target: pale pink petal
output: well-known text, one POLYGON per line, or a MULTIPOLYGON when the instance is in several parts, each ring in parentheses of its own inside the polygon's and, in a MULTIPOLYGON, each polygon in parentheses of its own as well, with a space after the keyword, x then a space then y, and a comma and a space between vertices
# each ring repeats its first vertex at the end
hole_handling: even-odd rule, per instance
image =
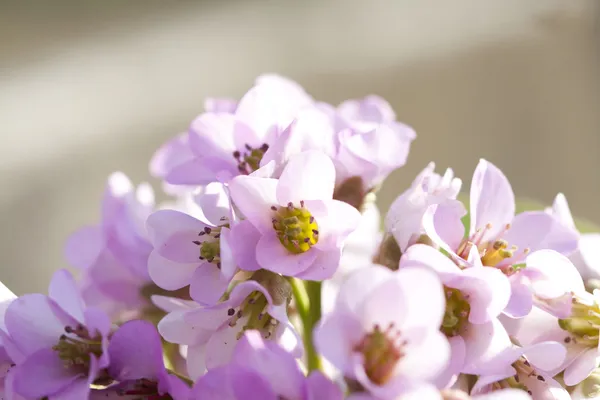
POLYGON ((434 378, 445 369, 450 359, 450 346, 447 339, 439 330, 435 330, 419 327, 412 327, 414 328, 402 329, 401 336, 401 340, 406 340, 405 354, 395 368, 395 374, 399 374, 410 378, 416 381, 428 381, 434 378))
MULTIPOLYGON (((65 324, 58 319, 54 313, 56 304, 47 297, 40 294, 29 294, 20 297, 12 302, 8 308, 5 317, 5 322, 8 332, 14 340, 16 345, 21 351, 27 355, 44 348, 49 348, 57 344, 59 338, 64 332, 65 324)), ((73 320, 75 326, 77 322, 73 320)))
POLYGON ((515 200, 513 191, 509 182, 505 175, 493 164, 485 160, 481 159, 474 173, 471 185, 470 197, 471 221, 470 235, 474 234, 476 230, 485 228, 487 224, 491 224, 491 229, 487 230, 482 239, 483 242, 494 239, 504 228, 506 224, 510 223, 513 219, 515 212, 515 200))
POLYGON ((250 221, 244 220, 232 227, 231 232, 231 239, 228 241, 232 244, 231 249, 233 259, 239 268, 248 271, 254 271, 261 268, 257 261, 256 251, 258 242, 261 237, 260 233, 250 221))
POLYGON ((336 300, 336 307, 341 310, 345 310, 349 313, 355 313, 374 291, 385 282, 394 279, 394 273, 389 269, 379 265, 371 265, 357 270, 350 274, 348 278, 342 284, 336 300))
POLYGON ((556 297, 568 292, 580 292, 585 290, 583 281, 579 273, 572 263, 568 258, 557 252, 552 250, 540 250, 534 252, 527 257, 526 261, 527 269, 534 269, 540 272, 545 278, 555 289, 551 293, 547 293, 544 297, 556 297))
POLYGON ((566 385, 573 386, 579 383, 589 376, 593 370, 597 368, 599 364, 598 353, 598 349, 592 348, 583 353, 566 368, 564 372, 564 381, 566 385))
POLYGON ((65 256, 68 263, 74 267, 85 269, 92 265, 100 255, 105 246, 105 241, 103 231, 100 226, 86 226, 71 235, 67 240, 65 248, 65 256))
MULTIPOLYGON (((436 273, 430 269, 418 267, 405 267, 398 270, 395 278, 398 284, 398 288, 403 298, 401 302, 401 307, 405 309, 406 313, 402 322, 402 329, 421 327, 427 327, 435 330, 441 326, 445 309, 445 296, 443 290, 442 284, 436 273)), ((394 308, 394 303, 390 306, 394 308)))
POLYGON ((279 204, 276 197, 276 192, 278 184, 278 180, 269 178, 262 178, 247 176, 239 176, 232 180, 229 186, 231 197, 236 206, 249 221, 262 233, 273 232, 272 219, 273 212, 270 208, 279 204))
POLYGON ((503 389, 492 393, 476 396, 473 400, 531 400, 531 396, 524 391, 520 389, 503 389))
POLYGON ((320 151, 310 150, 291 157, 283 171, 277 186, 277 199, 281 205, 285 205, 290 202, 299 208, 299 202, 303 200, 327 200, 332 198, 335 184, 335 168, 332 161, 327 155, 320 151))
POLYGON ((230 280, 225 278, 215 263, 207 263, 201 267, 196 269, 193 274, 190 281, 190 297, 201 304, 210 305, 217 303, 229 286, 230 280))
POLYGON ((563 193, 558 193, 554 200, 553 205, 551 210, 551 214, 555 216, 559 221, 569 228, 576 229, 575 223, 572 216, 566 197, 563 193))
POLYGON ((41 349, 30 356, 24 363, 19 365, 15 371, 14 384, 15 391, 27 398, 41 398, 48 395, 52 395, 65 389, 79 379, 84 378, 79 374, 74 374, 71 370, 64 368, 64 362, 58 357, 58 353, 49 348, 45 349, 41 349))
POLYGON ((160 321, 157 327, 159 332, 163 338, 169 342, 174 343, 191 346, 196 345, 205 344, 209 339, 212 334, 212 330, 206 330, 188 323, 183 319, 187 310, 182 310, 180 311, 174 311, 169 313, 160 321))
POLYGON ((316 249, 310 250, 318 253, 312 265, 305 270, 296 275, 299 279, 308 280, 321 281, 332 277, 340 265, 340 262, 342 254, 342 248, 332 248, 334 249, 320 250, 316 249))
POLYGON ((460 268, 441 252, 430 246, 422 244, 417 244, 409 247, 403 255, 400 262, 401 266, 421 266, 430 268, 440 274, 440 278, 444 281, 444 276, 454 276, 461 272, 460 268))
POLYGON ((83 313, 84 305, 75 281, 71 273, 64 269, 60 269, 54 273, 49 286, 49 297, 53 300, 65 311, 78 321, 83 322, 84 318, 83 313))
POLYGON ((256 252, 257 262, 262 268, 288 276, 294 276, 304 271, 313 264, 318 255, 318 251, 314 250, 309 250, 305 252, 297 254, 291 252, 285 248, 273 231, 272 233, 262 236, 258 242, 256 252))
POLYGON ((195 236, 202 232, 207 225, 197 219, 186 213, 174 210, 160 210, 151 214, 146 221, 146 225, 149 238, 155 247, 160 247, 174 235, 179 232, 195 232, 195 236))
POLYGON ((172 261, 163 257, 155 250, 150 255, 148 261, 148 269, 151 279, 160 287, 167 290, 176 290, 188 285, 195 271, 201 265, 200 261, 197 263, 181 263, 172 261))
MULTIPOLYGON (((600 253, 598 250, 600 247, 600 234, 594 233, 581 235, 579 242, 579 253, 585 266, 582 272, 582 276, 586 270, 588 273, 589 277, 600 277, 600 253)), ((577 265, 575 266, 579 267, 581 266, 577 265)), ((586 279, 588 276, 584 276, 586 279)))
MULTIPOLYGON (((356 208, 344 202, 336 200, 328 200, 323 202, 327 212, 324 216, 314 217, 318 225, 319 237, 319 241, 316 245, 317 248, 331 247, 341 247, 348 236, 358 228, 361 220, 361 214, 356 208)), ((313 205, 317 206, 313 201, 309 201, 305 203, 309 211, 313 209, 313 205)))
POLYGON ((517 246, 518 250, 513 258, 505 261, 512 262, 523 258, 523 250, 528 248, 531 252, 542 249, 549 249, 554 250, 562 254, 569 255, 576 250, 579 235, 576 231, 564 225, 554 217, 541 211, 531 211, 521 213, 515 217, 510 228, 503 238, 511 245, 517 246))
POLYGON ((223 224, 222 217, 229 217, 230 202, 226 188, 222 183, 214 182, 209 184, 198 193, 193 196, 194 200, 200 207, 207 222, 214 226, 218 226, 223 224))
POLYGON ((365 333, 361 324, 355 317, 349 314, 333 313, 321 321, 315 330, 314 336, 315 340, 315 345, 320 353, 330 362, 345 373, 351 373, 351 356, 354 346, 359 343, 365 333))
POLYGON ((510 278, 511 284, 511 294, 510 299, 504 311, 504 313, 513 318, 522 318, 529 314, 533 306, 533 297, 531 291, 528 285, 521 282, 518 277, 510 278))
POLYGON ((177 165, 170 170, 164 178, 167 183, 175 185, 205 185, 217 180, 217 174, 221 171, 227 171, 231 176, 235 176, 238 172, 233 163, 234 162, 228 162, 214 157, 210 159, 206 158, 192 158, 177 165))
POLYGON ((409 312, 410 307, 406 307, 405 302, 407 299, 402 291, 403 287, 400 286, 400 279, 395 278, 381 284, 373 291, 359 308, 357 314, 366 330, 371 331, 375 326, 386 327, 392 325, 398 329, 403 329, 403 323, 409 312))
POLYGON ((512 343, 501 323, 496 319, 483 324, 468 324, 465 330, 461 335, 465 341, 466 346, 465 365, 462 370, 463 373, 473 374, 477 374, 489 372, 489 369, 495 367, 493 360, 498 359, 508 349, 512 347, 512 343))
POLYGON ((452 286, 469 295, 469 303, 471 308, 469 317, 469 321, 476 324, 484 323, 497 316, 503 311, 509 302, 511 291, 509 280, 501 271, 493 268, 468 268, 463 271, 463 279, 452 286))
POLYGON ((208 112, 200 115, 191 123, 189 130, 189 141, 191 149, 199 156, 203 156, 209 154, 224 158, 229 156, 233 161, 233 153, 236 149, 233 139, 233 133, 236 121, 235 117, 231 114, 227 113, 212 113, 208 112))
POLYGON ((524 354, 529 362, 535 367, 543 371, 550 371, 560 367, 563 363, 566 357, 567 352, 564 346, 560 343, 552 341, 550 342, 542 342, 524 347, 524 354))
POLYGON ((450 356, 445 369, 440 372, 436 378, 431 381, 439 388, 446 388, 452 385, 465 363, 466 347, 464 339, 460 336, 456 336, 448 339, 450 347, 450 356))
POLYGON ((207 370, 206 365, 206 346, 204 343, 203 345, 193 346, 189 346, 187 350, 187 358, 186 362, 187 370, 189 377, 193 380, 195 380, 206 373, 207 370))

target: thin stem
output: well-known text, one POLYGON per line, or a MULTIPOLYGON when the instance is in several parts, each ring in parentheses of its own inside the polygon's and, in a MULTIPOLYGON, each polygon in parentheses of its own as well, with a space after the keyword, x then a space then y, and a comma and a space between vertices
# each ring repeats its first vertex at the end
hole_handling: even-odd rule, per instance
POLYGON ((321 297, 320 282, 315 282, 307 281, 303 283, 300 279, 290 278, 289 281, 291 285, 297 311, 302 323, 303 339, 309 371, 321 368, 321 361, 315 349, 312 336, 314 327, 320 318, 321 304, 321 297))
POLYGON ((308 370, 310 371, 322 369, 321 360, 314 346, 313 335, 314 328, 321 318, 321 287, 322 285, 320 281, 305 281, 304 284, 307 293, 310 300, 308 317, 304 327, 304 340, 307 354, 308 370))

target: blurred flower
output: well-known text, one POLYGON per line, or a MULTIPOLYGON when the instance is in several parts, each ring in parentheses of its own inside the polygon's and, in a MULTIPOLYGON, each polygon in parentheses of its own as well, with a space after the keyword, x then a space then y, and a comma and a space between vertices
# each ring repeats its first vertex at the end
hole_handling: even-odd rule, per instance
POLYGON ((464 212, 464 206, 456 198, 460 190, 462 182, 459 178, 455 178, 452 170, 448 168, 442 177, 434 172, 435 164, 431 162, 415 179, 410 187, 393 202, 385 218, 385 230, 393 235, 401 251, 405 252, 408 247, 416 242, 421 235, 425 233, 422 224, 423 217, 429 206, 438 204, 438 208, 447 207, 458 215, 464 212))
POLYGON ((327 315, 316 329, 315 336, 317 350, 347 377, 358 381, 368 392, 382 399, 393 399, 405 392, 409 392, 432 381, 447 365, 449 354, 448 342, 438 330, 443 318, 444 302, 442 286, 436 275, 426 269, 406 267, 395 273, 379 265, 357 271, 341 286, 334 311, 327 315))
POLYGON ((111 380, 105 369, 109 366, 109 356, 107 352, 108 336, 111 327, 109 317, 97 309, 87 307, 79 295, 73 277, 65 270, 59 270, 53 276, 49 289, 49 296, 38 294, 25 295, 13 301, 6 311, 5 320, 7 331, 16 348, 22 353, 23 359, 17 361, 14 373, 14 391, 27 398, 42 398, 46 396, 64 399, 86 399, 90 391, 90 384, 110 382, 111 380))
POLYGON ((237 343, 230 363, 210 371, 198 380, 194 388, 194 399, 210 398, 228 400, 265 399, 310 400, 341 400, 343 396, 339 388, 319 372, 314 372, 305 377, 296 360, 286 351, 273 342, 265 341, 258 332, 250 330, 237 343))
POLYGON ((164 366, 161 340, 156 328, 150 322, 138 320, 128 322, 123 325, 112 335, 108 349, 110 360, 109 374, 118 384, 96 392, 90 398, 114 398, 118 399, 163 398, 168 394, 172 400, 189 400, 190 388, 177 377, 168 373, 164 366))

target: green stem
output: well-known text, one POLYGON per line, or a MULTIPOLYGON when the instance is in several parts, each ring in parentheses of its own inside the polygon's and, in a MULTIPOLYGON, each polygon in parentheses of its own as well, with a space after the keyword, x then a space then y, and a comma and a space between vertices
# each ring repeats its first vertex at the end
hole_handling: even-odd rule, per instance
POLYGON ((321 369, 321 361, 313 343, 313 331, 316 324, 320 319, 321 313, 321 282, 307 281, 303 282, 295 278, 289 279, 291 285, 298 314, 303 326, 303 339, 308 367, 309 371, 321 369))

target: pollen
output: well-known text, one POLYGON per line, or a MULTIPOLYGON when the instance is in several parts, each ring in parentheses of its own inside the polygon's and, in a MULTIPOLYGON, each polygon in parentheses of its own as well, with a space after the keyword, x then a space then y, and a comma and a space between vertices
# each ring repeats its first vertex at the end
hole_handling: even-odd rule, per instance
POLYGON ((259 169, 262 158, 267 151, 269 147, 265 142, 259 147, 255 148, 246 143, 243 151, 237 151, 233 152, 233 156, 238 163, 238 170, 240 174, 247 175, 259 169))
POLYGON ((382 330, 379 325, 375 325, 372 332, 366 334, 360 342, 355 346, 354 350, 362 354, 364 358, 364 369, 367 376, 375 383, 379 385, 385 384, 393 375, 394 370, 397 364, 404 355, 403 348, 407 343, 400 340, 401 333, 395 329, 392 323, 386 330, 382 330))
POLYGON ((558 320, 560 328, 571 334, 567 343, 573 343, 593 348, 597 347, 600 339, 600 305, 594 301, 590 303, 574 296, 572 303, 571 314, 569 318, 562 319, 558 320))
POLYGON ((205 227, 198 235, 200 240, 195 240, 192 242, 200 248, 199 260, 206 260, 207 262, 216 264, 219 269, 221 265, 220 250, 220 237, 222 228, 229 228, 229 223, 225 223, 216 227, 205 227))
POLYGON ((318 242, 319 234, 317 221, 305 207, 303 201, 300 201, 300 207, 295 207, 291 202, 285 207, 271 207, 273 214, 272 222, 274 228, 281 243, 286 249, 292 253, 299 254, 307 251, 318 242))
POLYGON ((91 353, 99 357, 102 353, 101 339, 99 337, 91 338, 86 328, 81 325, 74 328, 67 326, 65 329, 65 334, 61 335, 57 344, 51 348, 57 352, 59 357, 63 362, 65 368, 74 369, 82 373, 87 374, 89 368, 91 357, 91 353))
POLYGON ((461 333, 468 322, 468 318, 470 313, 470 305, 467 300, 467 296, 457 289, 445 287, 446 303, 446 308, 443 319, 441 330, 447 337, 453 337, 458 335, 461 333))
POLYGON ((245 331, 250 330, 258 330, 265 339, 271 338, 274 334, 279 322, 268 314, 268 303, 267 299, 263 293, 259 291, 255 291, 249 294, 239 307, 235 308, 231 308, 226 311, 229 318, 228 325, 232 328, 244 323, 242 327, 236 336, 238 340, 242 337, 245 331))

